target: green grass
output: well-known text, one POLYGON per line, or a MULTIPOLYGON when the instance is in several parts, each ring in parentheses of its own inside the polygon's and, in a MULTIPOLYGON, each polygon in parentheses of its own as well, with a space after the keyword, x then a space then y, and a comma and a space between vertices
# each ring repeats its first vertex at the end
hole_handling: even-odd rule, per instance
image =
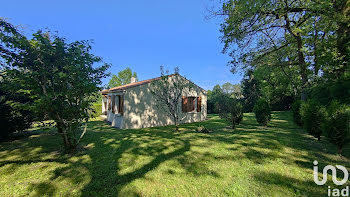
MULTIPOLYGON (((209 116, 209 120, 200 123, 214 132, 208 134, 196 133, 195 129, 199 123, 186 124, 181 126, 181 133, 173 132, 174 126, 131 130, 118 130, 113 128, 101 121, 93 121, 89 123, 89 129, 82 142, 85 150, 73 156, 60 154, 61 144, 61 138, 54 130, 44 131, 35 131, 33 135, 10 142, 0 143, 0 196, 118 196, 275 196, 327 196, 327 186, 317 186, 313 181, 313 161, 318 159, 320 168, 328 164, 350 166, 350 160, 346 157, 335 156, 336 148, 324 139, 318 142, 292 123, 291 113, 287 112, 274 112, 268 127, 258 126, 252 113, 245 114, 243 121, 235 130, 231 130, 227 124, 216 116, 209 116)), ((332 181, 329 175, 328 185, 332 181)))

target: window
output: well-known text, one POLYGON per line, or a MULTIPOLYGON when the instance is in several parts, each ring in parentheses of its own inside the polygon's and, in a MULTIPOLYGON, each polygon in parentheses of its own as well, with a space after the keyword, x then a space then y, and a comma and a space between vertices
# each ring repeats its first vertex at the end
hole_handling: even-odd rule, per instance
POLYGON ((182 112, 191 112, 195 111, 195 103, 196 97, 182 97, 182 112))
POLYGON ((108 96, 108 110, 111 110, 111 96, 108 96))
POLYGON ((182 97, 182 112, 195 112, 195 107, 197 103, 196 111, 198 112, 201 112, 201 97, 182 97))
POLYGON ((116 96, 114 95, 112 95, 112 113, 115 113, 116 109, 115 111, 115 104, 116 96))
POLYGON ((201 97, 197 97, 197 112, 201 112, 201 97))
POLYGON ((123 115, 124 101, 124 97, 122 95, 118 95, 118 113, 122 115, 123 115))

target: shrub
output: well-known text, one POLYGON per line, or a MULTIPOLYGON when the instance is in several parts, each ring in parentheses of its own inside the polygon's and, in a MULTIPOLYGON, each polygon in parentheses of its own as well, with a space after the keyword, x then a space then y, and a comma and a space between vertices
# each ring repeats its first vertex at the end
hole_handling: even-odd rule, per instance
POLYGON ((293 118, 295 123, 300 126, 302 126, 302 121, 300 113, 300 110, 302 102, 301 100, 295 100, 297 101, 293 102, 292 107, 293 118))
POLYGON ((102 105, 101 103, 97 103, 93 105, 92 117, 97 118, 95 117, 100 117, 98 116, 102 115, 102 105))
POLYGON ((18 131, 22 131, 28 129, 31 125, 33 121, 34 117, 34 113, 30 110, 32 101, 28 94, 16 90, 17 85, 9 81, 1 80, 0 83, 0 123, 1 127, 0 132, 0 141, 7 139, 11 134, 18 131))
POLYGON ((307 132, 315 137, 316 137, 319 141, 321 136, 324 125, 324 122, 327 114, 326 113, 326 109, 318 102, 314 100, 309 100, 306 102, 301 104, 300 112, 303 125, 307 132))
POLYGON ((233 98, 228 95, 223 95, 223 96, 218 103, 219 113, 220 118, 224 119, 232 124, 232 129, 235 129, 235 126, 241 122, 243 118, 243 109, 242 105, 238 99, 233 98))
POLYGON ((342 149, 350 140, 350 107, 346 105, 342 104, 340 104, 336 101, 332 101, 328 109, 328 115, 325 126, 325 134, 329 141, 334 144, 338 147, 338 153, 340 154, 342 153, 342 149))
POLYGON ((271 110, 268 102, 264 99, 260 98, 255 105, 253 109, 254 112, 256 117, 257 122, 265 126, 267 126, 267 123, 270 121, 271 117, 271 110))

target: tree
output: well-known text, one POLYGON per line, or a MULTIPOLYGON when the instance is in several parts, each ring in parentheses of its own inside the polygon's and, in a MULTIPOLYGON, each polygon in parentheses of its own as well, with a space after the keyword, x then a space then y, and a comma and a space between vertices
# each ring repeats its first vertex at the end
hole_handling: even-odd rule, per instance
POLYGON ((254 76, 254 74, 253 70, 248 70, 245 75, 241 83, 242 83, 242 93, 244 100, 244 111, 247 112, 251 112, 256 102, 260 96, 261 94, 259 84, 257 80, 254 76))
POLYGON ((255 114, 257 122, 265 126, 267 126, 267 125, 271 118, 271 110, 269 104, 265 99, 261 98, 255 103, 253 110, 255 114))
POLYGON ((230 97, 232 96, 228 94, 223 94, 221 98, 220 97, 220 102, 218 103, 219 109, 219 114, 220 118, 224 119, 232 124, 232 129, 235 129, 235 126, 241 122, 243 118, 243 109, 242 105, 238 99, 230 97))
POLYGON ((223 90, 221 88, 218 84, 214 86, 212 91, 208 91, 207 96, 207 105, 208 113, 218 113, 218 101, 222 94, 223 94, 223 90))
POLYGON ((32 39, 22 43, 25 49, 20 54, 21 59, 14 64, 14 67, 9 72, 12 76, 17 78, 27 87, 31 94, 37 98, 35 105, 36 110, 44 113, 56 123, 56 127, 63 139, 65 150, 70 151, 74 150, 85 132, 81 133, 81 129, 82 122, 88 120, 94 99, 92 95, 99 91, 99 85, 101 85, 101 78, 106 77, 105 72, 110 65, 105 64, 97 67, 96 64, 101 63, 102 59, 91 54, 91 44, 87 41, 76 41, 68 44, 65 39, 55 35, 51 36, 49 32, 43 32, 39 31, 34 34, 32 39))
POLYGON ((232 84, 228 82, 224 83, 221 87, 221 88, 223 92, 223 93, 231 95, 232 97, 239 98, 242 96, 241 93, 241 89, 239 84, 232 84))
POLYGON ((16 81, 10 79, 6 76, 6 72, 3 70, 0 75, 0 123, 1 127, 0 136, 0 141, 8 138, 11 133, 18 131, 22 131, 29 128, 34 120, 34 116, 31 107, 33 103, 33 99, 31 99, 28 91, 24 91, 20 84, 16 83, 16 81))
POLYGON ((137 81, 137 76, 136 72, 132 72, 132 71, 128 66, 127 68, 121 71, 119 71, 117 75, 112 75, 111 79, 108 84, 109 88, 115 87, 131 83, 131 78, 134 77, 137 81))
POLYGON ((159 80, 155 80, 151 82, 151 93, 155 96, 156 103, 161 103, 156 107, 158 107, 169 115, 174 122, 177 131, 178 131, 178 127, 181 120, 181 106, 182 102, 181 101, 182 97, 185 92, 190 92, 194 87, 193 83, 179 75, 177 67, 177 73, 172 75, 167 75, 166 76, 161 66, 161 76, 159 80))
POLYGON ((254 75, 259 84, 260 92, 261 96, 267 100, 269 100, 272 110, 277 111, 285 110, 289 110, 295 98, 300 97, 298 94, 300 85, 299 81, 298 76, 294 67, 290 67, 284 68, 267 65, 261 65, 254 70, 254 75), (287 74, 290 77, 286 77, 287 74))
POLYGON ((316 0, 309 1, 299 0, 279 0, 275 1, 263 0, 228 0, 223 3, 221 10, 214 14, 224 16, 224 21, 221 26, 222 40, 225 44, 223 52, 228 52, 233 59, 231 62, 233 72, 240 68, 246 69, 250 67, 257 67, 268 64, 276 67, 287 68, 293 67, 297 69, 298 77, 300 84, 300 94, 302 100, 306 100, 307 93, 307 89, 311 84, 313 80, 317 80, 320 74, 324 75, 328 75, 331 80, 337 79, 345 74, 347 69, 350 48, 349 7, 350 4, 346 1, 316 0))
POLYGON ((25 39, 25 37, 19 33, 17 29, 11 24, 4 20, 4 19, 0 18, 0 69, 3 68, 7 67, 13 63, 16 59, 18 56, 18 52, 21 50, 20 45, 20 41, 24 39, 25 39))
POLYGON ((25 38, 17 30, 14 26, 4 20, 0 18, 0 112, 0 127, 2 128, 0 132, 0 141, 8 137, 12 133, 17 131, 21 131, 29 128, 34 118, 33 114, 30 107, 34 100, 30 97, 30 92, 24 90, 20 83, 16 79, 9 76, 7 72, 9 67, 18 59, 18 53, 21 49, 19 43, 25 38))
POLYGON ((228 82, 227 82, 225 83, 221 86, 221 87, 224 93, 228 94, 232 94, 234 91, 234 89, 233 84, 232 84, 228 82))

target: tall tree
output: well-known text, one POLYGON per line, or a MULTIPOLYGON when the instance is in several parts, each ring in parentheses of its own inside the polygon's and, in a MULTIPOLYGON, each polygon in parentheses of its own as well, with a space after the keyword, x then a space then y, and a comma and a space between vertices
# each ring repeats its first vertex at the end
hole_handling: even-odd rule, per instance
POLYGON ((87 41, 77 41, 69 43, 63 38, 56 36, 51 36, 49 32, 43 32, 39 31, 33 35, 33 38, 27 42, 23 43, 25 50, 20 53, 21 60, 16 63, 9 73, 24 83, 32 95, 36 97, 35 109, 44 113, 51 119, 55 121, 58 132, 62 135, 64 145, 66 150, 74 150, 85 132, 81 132, 81 125, 84 120, 87 121, 89 117, 89 112, 96 97, 91 96, 99 91, 99 85, 101 85, 101 78, 106 77, 105 71, 110 65, 104 64, 96 68, 96 64, 101 63, 102 59, 96 56, 91 53, 91 44, 87 41))
POLYGON ((25 37, 19 33, 15 26, 14 26, 5 20, 1 18, 0 19, 0 69, 7 67, 13 63, 16 59, 20 50, 20 41, 24 39, 25 39, 25 37))
POLYGON ((134 77, 137 81, 137 73, 132 71, 128 66, 127 68, 121 71, 119 71, 117 75, 112 75, 111 79, 108 84, 109 88, 110 88, 127 84, 131 82, 131 78, 134 77))
POLYGON ((34 118, 32 111, 30 111, 33 100, 30 96, 30 92, 23 90, 23 86, 18 82, 18 80, 8 75, 8 70, 11 66, 18 58, 19 52, 21 51, 20 46, 20 41, 26 38, 19 33, 15 26, 0 18, 0 112, 0 127, 2 128, 0 132, 0 141, 8 137, 11 133, 24 130, 30 127, 32 122, 34 118))
POLYGON ((261 95, 261 93, 258 80, 254 77, 254 73, 253 70, 248 70, 245 75, 242 81, 242 94, 244 98, 244 111, 247 112, 251 112, 256 102, 261 95))
POLYGON ((212 91, 208 91, 207 96, 208 99, 207 102, 208 113, 219 113, 219 108, 218 104, 219 100, 223 93, 223 91, 220 85, 218 84, 214 86, 212 91))
MULTIPOLYGON (((292 66, 298 68, 298 72, 300 80, 301 99, 306 100, 306 90, 311 80, 318 76, 322 60, 320 60, 326 56, 332 57, 326 61, 322 61, 326 64, 332 59, 337 59, 345 65, 347 54, 349 36, 344 32, 348 32, 348 8, 349 4, 342 0, 337 1, 325 0, 246 0, 229 0, 224 2, 221 11, 215 14, 225 16, 221 29, 223 35, 222 40, 225 44, 224 48, 224 52, 229 52, 232 57, 232 70, 235 71, 239 68, 245 69, 249 66, 258 66, 263 65, 270 59, 276 60, 268 62, 275 66, 288 68, 292 66), (328 42, 334 43, 334 39, 339 45, 338 50, 332 50, 325 44, 328 42), (341 13, 339 17, 338 11, 341 13), (324 49, 325 45, 328 49, 324 49), (314 72, 310 72, 312 68, 314 72)), ((344 70, 345 66, 340 66, 331 64, 331 72, 335 72, 338 70, 344 70)))

